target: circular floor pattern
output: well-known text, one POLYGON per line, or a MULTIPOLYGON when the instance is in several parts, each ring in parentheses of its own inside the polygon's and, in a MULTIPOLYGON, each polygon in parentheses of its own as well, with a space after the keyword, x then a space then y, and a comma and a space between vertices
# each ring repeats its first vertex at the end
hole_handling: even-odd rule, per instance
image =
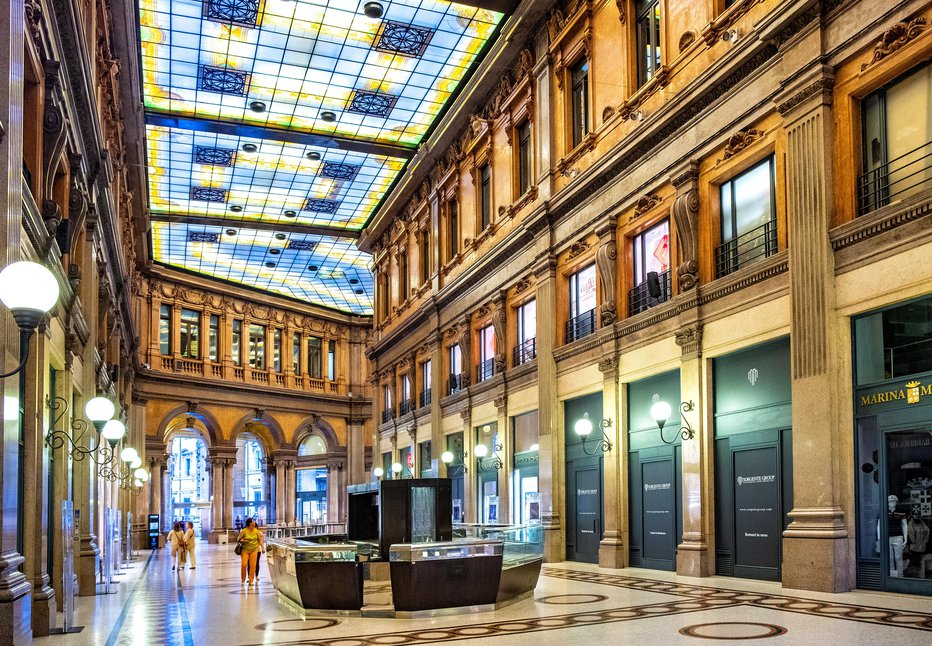
POLYGON ((315 617, 310 617, 305 619, 286 619, 262 623, 255 626, 255 629, 261 631, 290 632, 299 632, 313 630, 318 630, 333 627, 339 625, 340 621, 335 619, 315 617), (290 623, 299 623, 302 625, 296 628, 282 628, 276 626, 279 624, 288 624, 290 623))
POLYGON ((547 604, 558 605, 573 605, 590 603, 594 603, 607 600, 608 596, 597 594, 562 594, 558 595, 553 595, 537 598, 536 601, 547 604))
POLYGON ((773 624, 749 622, 713 622, 688 626, 679 629, 679 633, 687 636, 704 639, 727 640, 760 639, 778 636, 787 633, 787 628, 773 624))

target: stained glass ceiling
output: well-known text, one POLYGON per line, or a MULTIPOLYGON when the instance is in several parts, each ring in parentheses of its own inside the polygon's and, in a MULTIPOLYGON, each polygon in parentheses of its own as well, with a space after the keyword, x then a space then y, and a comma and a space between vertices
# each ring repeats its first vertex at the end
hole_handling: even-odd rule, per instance
POLYGON ((504 17, 502 13, 438 0, 397 0, 374 3, 350 0, 139 0, 143 98, 145 111, 153 258, 157 261, 358 314, 371 314, 371 280, 360 280, 356 287, 326 283, 319 290, 295 271, 269 270, 257 249, 267 236, 313 234, 336 242, 318 247, 334 254, 335 268, 348 274, 357 270, 361 254, 349 255, 355 236, 380 203, 456 89, 462 83, 504 17), (228 224, 238 229, 237 242, 220 241, 218 251, 188 239, 187 234, 224 229, 228 224), (381 17, 366 16, 365 4, 380 4, 381 17))

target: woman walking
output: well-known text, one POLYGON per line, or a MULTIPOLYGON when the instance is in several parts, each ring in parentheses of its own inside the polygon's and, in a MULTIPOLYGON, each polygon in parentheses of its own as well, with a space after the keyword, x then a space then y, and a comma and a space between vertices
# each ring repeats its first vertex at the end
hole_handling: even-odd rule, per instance
POLYGON ((190 569, 194 570, 196 566, 195 551, 195 535, 193 522, 188 521, 187 524, 187 529, 184 534, 184 545, 190 561, 190 569))
POLYGON ((169 533, 168 537, 170 545, 172 561, 172 571, 175 571, 177 566, 180 565, 181 552, 183 551, 184 535, 180 522, 175 522, 172 529, 169 533))
POLYGON ((249 585, 253 585, 255 578, 255 572, 257 560, 260 550, 264 553, 264 542, 262 534, 256 527, 253 519, 249 518, 238 536, 237 541, 241 546, 241 582, 246 583, 248 572, 249 576, 249 585))

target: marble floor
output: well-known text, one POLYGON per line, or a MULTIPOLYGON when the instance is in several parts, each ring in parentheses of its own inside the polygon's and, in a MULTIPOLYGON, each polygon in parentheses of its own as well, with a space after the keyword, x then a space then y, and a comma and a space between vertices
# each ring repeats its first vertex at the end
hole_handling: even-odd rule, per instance
POLYGON ((75 624, 85 626, 80 633, 35 639, 36 644, 60 646, 83 645, 222 645, 305 644, 327 646, 354 646, 423 644, 454 641, 465 645, 479 643, 524 646, 611 644, 700 644, 712 638, 741 644, 768 638, 768 644, 932 645, 932 599, 891 594, 855 592, 835 595, 783 589, 779 584, 718 577, 697 579, 648 570, 609 570, 576 563, 546 565, 533 597, 494 612, 412 620, 345 617, 300 619, 278 600, 265 572, 255 587, 240 585, 238 560, 231 547, 202 544, 197 547, 197 569, 174 573, 167 551, 143 552, 122 575, 115 594, 78 598, 75 624))

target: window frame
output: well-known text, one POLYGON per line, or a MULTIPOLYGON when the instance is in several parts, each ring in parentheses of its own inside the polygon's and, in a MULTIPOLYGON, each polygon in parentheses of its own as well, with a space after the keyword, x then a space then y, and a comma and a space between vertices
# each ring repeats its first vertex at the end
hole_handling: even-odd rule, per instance
POLYGON ((179 338, 179 353, 181 357, 188 359, 199 359, 201 348, 200 344, 201 330, 201 312, 197 310, 182 308, 180 314, 178 330, 179 338))
POLYGON ((570 122, 570 151, 582 145, 591 131, 592 121, 590 116, 591 104, 589 81, 590 61, 582 57, 567 69, 569 88, 569 108, 568 115, 570 122), (580 100, 577 105, 577 96, 580 100), (576 74, 580 74, 579 79, 576 74))
POLYGON ((663 25, 663 8, 661 0, 638 0, 635 4, 635 15, 634 26, 635 32, 636 72, 637 88, 642 87, 652 80, 663 65, 662 33, 663 25), (643 41, 642 25, 646 20, 649 33, 648 41, 643 41), (650 54, 655 54, 656 58, 651 58, 650 54))
POLYGON ((161 304, 159 315, 159 339, 160 353, 164 356, 170 356, 173 354, 172 347, 172 327, 171 323, 172 313, 172 309, 170 305, 165 304, 161 304))
POLYGON ((323 345, 323 338, 313 335, 306 335, 305 341, 306 345, 306 373, 310 378, 317 379, 322 379, 323 371, 322 363, 323 345), (314 355, 315 351, 316 347, 316 360, 314 355))
POLYGON ((232 323, 231 342, 231 352, 232 362, 234 366, 239 367, 243 366, 243 349, 242 328, 244 324, 243 319, 233 319, 232 323))
POLYGON ((265 345, 266 345, 267 327, 263 325, 250 322, 248 332, 248 344, 249 366, 252 370, 266 370, 267 356, 265 345), (261 330, 261 334, 257 333, 256 330, 261 330))
POLYGON ((336 357, 336 340, 330 339, 327 343, 327 376, 328 380, 333 381, 335 380, 336 357))
POLYGON ((453 261, 460 252, 461 235, 458 200, 455 197, 447 200, 448 252, 448 262, 453 261))
POLYGON ((492 185, 492 173, 491 162, 488 160, 478 168, 479 182, 479 191, 477 192, 479 203, 479 231, 482 232, 491 227, 493 221, 492 204, 493 200, 492 185))
POLYGON ((532 124, 529 118, 521 122, 515 129, 516 151, 516 196, 521 197, 533 188, 533 169, 532 124))
POLYGON ((713 258, 715 278, 722 277, 758 261, 757 259, 752 259, 743 263, 736 262, 729 271, 722 273, 718 265, 718 258, 719 250, 726 244, 740 238, 744 234, 738 233, 735 182, 746 175, 754 171, 764 164, 768 164, 770 178, 769 187, 771 207, 771 215, 769 222, 774 228, 774 241, 772 250, 766 251, 764 257, 768 257, 778 252, 780 247, 779 234, 779 223, 777 185, 776 181, 777 169, 776 152, 772 150, 765 155, 742 167, 715 184, 718 192, 717 206, 719 218, 718 231, 718 241, 713 258), (726 239, 725 232, 726 213, 723 204, 723 195, 725 186, 729 186, 730 200, 730 224, 732 231, 732 236, 726 239))
POLYGON ((216 314, 209 314, 208 323, 208 359, 213 363, 219 363, 220 331, 220 316, 216 314))

